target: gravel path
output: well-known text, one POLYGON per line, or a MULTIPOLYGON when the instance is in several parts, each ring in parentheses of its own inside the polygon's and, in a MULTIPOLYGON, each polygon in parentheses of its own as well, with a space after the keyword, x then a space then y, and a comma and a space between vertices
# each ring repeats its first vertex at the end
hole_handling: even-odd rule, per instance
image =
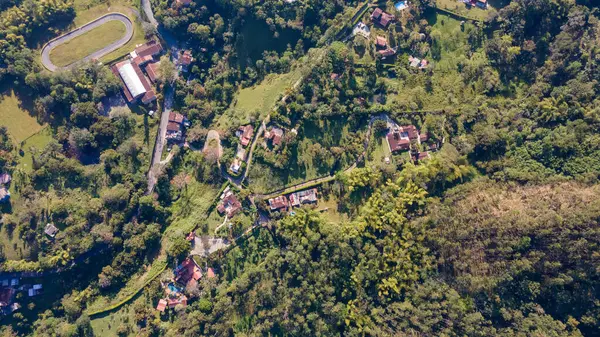
POLYGON ((160 165, 163 149, 166 142, 166 137, 167 127, 169 119, 169 115, 172 110, 174 94, 174 89, 169 85, 165 91, 164 100, 164 104, 159 127, 156 139, 150 168, 148 172, 148 194, 151 194, 157 181, 157 176, 160 165))
POLYGON ((41 56, 42 64, 49 70, 54 72, 54 71, 67 69, 79 63, 94 59, 98 59, 107 54, 117 49, 130 41, 134 32, 133 23, 126 15, 119 13, 109 13, 67 33, 56 38, 44 45, 41 56), (50 60, 50 51, 56 47, 108 22, 115 20, 122 22, 126 28, 126 34, 120 39, 89 55, 84 58, 80 61, 71 64, 65 67, 59 67, 53 64, 50 60))

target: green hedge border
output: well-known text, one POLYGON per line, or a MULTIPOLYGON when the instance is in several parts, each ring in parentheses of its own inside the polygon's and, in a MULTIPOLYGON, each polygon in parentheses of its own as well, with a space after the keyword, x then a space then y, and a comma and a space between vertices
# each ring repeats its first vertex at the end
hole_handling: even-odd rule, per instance
POLYGON ((118 309, 130 301, 142 291, 148 284, 154 280, 165 271, 168 265, 168 263, 165 259, 164 264, 156 274, 151 276, 146 282, 132 293, 122 300, 115 304, 107 307, 107 308, 88 313, 89 318, 94 318, 94 316, 98 316, 118 309))

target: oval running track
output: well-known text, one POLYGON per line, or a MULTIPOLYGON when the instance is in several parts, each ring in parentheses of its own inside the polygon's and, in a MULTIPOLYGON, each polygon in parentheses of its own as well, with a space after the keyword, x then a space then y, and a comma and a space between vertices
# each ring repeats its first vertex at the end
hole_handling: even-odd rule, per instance
POLYGON ((45 44, 42 49, 41 56, 42 64, 49 70, 54 72, 54 71, 67 69, 79 63, 93 59, 97 59, 115 50, 130 41, 134 32, 132 20, 124 14, 114 12, 116 13, 110 13, 89 22, 84 25, 54 39, 45 44), (88 55, 81 60, 64 67, 59 67, 53 64, 50 60, 50 51, 56 47, 70 40, 104 24, 104 23, 115 20, 122 22, 126 28, 126 34, 118 40, 88 55))

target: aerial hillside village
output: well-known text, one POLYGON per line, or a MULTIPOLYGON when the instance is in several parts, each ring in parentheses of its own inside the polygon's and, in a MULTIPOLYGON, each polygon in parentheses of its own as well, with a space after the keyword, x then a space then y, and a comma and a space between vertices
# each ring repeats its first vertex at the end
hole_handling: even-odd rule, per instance
POLYGON ((340 336, 595 337, 600 329, 600 142, 596 132, 600 127, 600 12, 593 1, 521 0, 410 0, 376 1, 304 0, 216 1, 6 0, 0 6, 0 337, 340 336))

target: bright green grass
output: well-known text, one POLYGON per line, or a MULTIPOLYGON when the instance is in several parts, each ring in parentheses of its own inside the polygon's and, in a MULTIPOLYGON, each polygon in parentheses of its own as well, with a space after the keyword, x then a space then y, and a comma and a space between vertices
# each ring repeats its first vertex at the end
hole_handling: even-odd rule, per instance
POLYGON ((17 147, 23 140, 40 131, 44 127, 37 120, 35 117, 30 116, 28 112, 22 109, 21 103, 14 93, 11 90, 10 93, 5 95, 0 95, 0 125, 7 127, 10 134, 13 138, 17 147))
POLYGON ((131 52, 138 44, 142 44, 146 42, 143 30, 140 23, 136 18, 134 10, 138 5, 138 1, 134 0, 75 0, 75 4, 76 16, 71 27, 68 28, 65 32, 80 26, 108 13, 117 12, 127 15, 131 19, 134 24, 134 33, 130 41, 123 46, 112 52, 102 57, 100 61, 107 63, 117 59, 131 52))
MULTIPOLYGON (((249 178, 248 180, 250 188, 257 193, 266 193, 271 192, 307 181, 329 175, 330 172, 317 162, 310 158, 308 154, 303 154, 306 157, 303 163, 298 156, 303 155, 298 151, 291 153, 292 159, 289 166, 284 170, 276 170, 269 165, 260 163, 259 160, 255 160, 249 172, 249 178)), ((303 126, 300 135, 303 137, 298 139, 299 148, 306 146, 308 149, 308 143, 319 143, 326 147, 341 146, 340 142, 351 134, 356 133, 360 134, 355 137, 364 137, 367 125, 361 126, 360 130, 351 130, 349 125, 344 118, 332 118, 328 119, 324 119, 314 122, 310 121, 306 121, 303 126)))
POLYGON ((126 27, 122 22, 114 20, 105 23, 98 27, 90 31, 76 37, 56 47, 50 51, 50 60, 57 66, 61 67, 69 65, 80 60, 89 55, 122 38, 126 32, 126 27))
POLYGON ((194 179, 187 186, 185 190, 181 192, 181 197, 174 203, 172 208, 173 212, 173 220, 165 232, 167 238, 175 235, 186 234, 193 230, 196 226, 206 223, 207 211, 217 196, 220 188, 198 182, 194 179))
MULTIPOLYGON (((25 242, 19 238, 18 229, 15 229, 10 235, 6 225, 0 228, 0 246, 7 260, 20 260, 27 256, 29 251, 27 247, 25 246, 25 242)), ((11 198, 13 197, 11 194, 11 198)))
POLYGON ((241 89, 237 94, 231 107, 218 119, 216 127, 220 130, 225 130, 233 126, 241 125, 249 122, 252 115, 254 115, 261 119, 268 115, 275 106, 277 102, 301 77, 301 66, 285 74, 270 74, 260 83, 252 87, 241 89))
POLYGON ((464 16, 468 18, 472 18, 478 20, 485 20, 491 12, 496 11, 488 3, 488 9, 482 9, 473 5, 469 8, 463 3, 456 0, 437 0, 436 5, 438 8, 445 9, 458 14, 464 16))
POLYGON ((23 155, 18 161, 17 168, 24 170, 26 172, 31 172, 33 168, 33 153, 32 148, 36 151, 40 151, 44 149, 48 143, 52 140, 52 132, 51 128, 47 127, 36 134, 32 136, 26 140, 21 148, 23 151, 23 155))
POLYGON ((337 223, 346 222, 350 220, 349 215, 338 210, 338 201, 331 192, 327 201, 325 198, 321 198, 318 203, 316 208, 328 222, 333 223, 337 223))
POLYGON ((385 138, 381 137, 382 138, 373 138, 371 141, 374 143, 370 146, 369 151, 369 159, 367 162, 368 165, 376 165, 374 166, 384 165, 384 161, 385 157, 391 158, 391 153, 390 153, 388 144, 385 138))
POLYGON ((98 318, 92 319, 91 324, 95 336, 118 337, 117 333, 120 326, 123 325, 130 327, 127 336, 137 336, 137 327, 135 323, 135 318, 134 303, 140 302, 150 310, 152 310, 157 314, 159 313, 154 308, 157 303, 150 303, 150 300, 145 296, 141 296, 131 303, 125 305, 119 310, 98 318))
POLYGON ((166 257, 159 257, 154 260, 152 264, 145 269, 132 276, 126 284, 117 292, 103 296, 99 296, 95 301, 88 306, 85 312, 89 315, 94 315, 99 311, 115 309, 131 300, 134 297, 150 282, 160 275, 165 269, 167 265, 166 257))
MULTIPOLYGON (((397 79, 384 79, 389 86, 388 105, 393 106, 400 106, 407 110, 426 110, 455 109, 462 106, 470 104, 475 101, 478 95, 482 95, 482 91, 476 88, 477 83, 466 84, 458 71, 459 63, 468 61, 468 52, 471 48, 468 42, 468 36, 473 28, 473 24, 467 23, 462 28, 460 21, 439 12, 433 14, 428 20, 432 26, 431 36, 439 43, 440 48, 439 59, 434 59, 431 53, 424 56, 429 60, 434 71, 431 75, 425 72, 407 68, 411 73, 405 80, 397 79), (426 90, 429 76, 430 88, 426 90)), ((485 64, 485 52, 480 49, 472 55, 472 61, 485 64)))

